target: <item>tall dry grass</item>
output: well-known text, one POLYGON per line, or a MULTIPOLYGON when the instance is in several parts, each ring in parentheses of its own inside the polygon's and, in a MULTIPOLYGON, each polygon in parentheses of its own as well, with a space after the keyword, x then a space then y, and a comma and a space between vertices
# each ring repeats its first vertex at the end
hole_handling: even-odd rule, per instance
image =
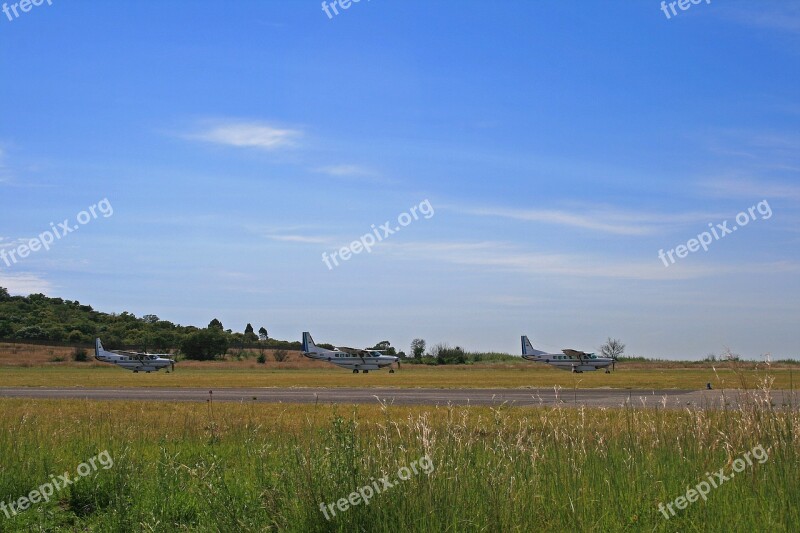
POLYGON ((635 404, 618 409, 426 407, 229 404, 193 404, 0 400, 0 501, 12 499, 107 448, 117 464, 110 470, 101 472, 60 494, 58 501, 40 505, 10 520, 0 517, 2 531, 61 530, 84 531, 567 531, 793 531, 800 522, 800 470, 798 410, 773 405, 768 388, 742 393, 740 408, 719 410, 644 408, 635 404), (769 452, 769 461, 755 465, 668 521, 657 511, 658 502, 671 502, 712 471, 729 467, 735 458, 760 444, 769 452), (326 521, 318 505, 333 502, 385 475, 395 477, 397 470, 426 454, 433 458, 433 474, 417 475, 374 497, 370 504, 357 506, 326 521))

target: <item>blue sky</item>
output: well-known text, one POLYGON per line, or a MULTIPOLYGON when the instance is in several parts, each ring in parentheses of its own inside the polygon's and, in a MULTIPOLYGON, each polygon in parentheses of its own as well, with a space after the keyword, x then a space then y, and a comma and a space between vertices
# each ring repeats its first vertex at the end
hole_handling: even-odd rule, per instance
POLYGON ((405 350, 414 336, 477 350, 519 351, 519 336, 527 333, 538 347, 595 349, 609 336, 623 339, 632 355, 695 359, 728 348, 747 357, 800 355, 800 282, 800 1, 702 2, 667 19, 657 1, 573 1, 435 2, 363 0, 329 19, 316 0, 229 2, 99 2, 52 0, 10 19, 0 12, 0 249, 8 252, 106 198, 114 210, 15 263, 0 263, 0 284, 18 295, 36 292, 78 300, 109 312, 153 313, 180 324, 206 325, 214 316, 234 330, 265 325, 274 338, 296 339, 307 329, 321 342, 362 346, 386 339, 405 350), (329 270, 321 259, 428 199, 434 216, 419 218, 373 247, 329 270), (747 225, 666 267, 657 254, 682 244, 766 199, 771 217, 756 212, 747 225))

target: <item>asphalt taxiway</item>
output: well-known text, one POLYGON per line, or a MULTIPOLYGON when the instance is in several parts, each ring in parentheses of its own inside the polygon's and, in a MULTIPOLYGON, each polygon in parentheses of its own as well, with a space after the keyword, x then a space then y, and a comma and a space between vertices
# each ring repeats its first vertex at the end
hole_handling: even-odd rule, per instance
MULTIPOLYGON (((81 399, 111 401, 173 401, 204 402, 211 398, 215 401, 232 402, 354 404, 384 403, 398 405, 431 405, 435 406, 458 405, 496 406, 504 404, 514 406, 578 406, 611 408, 624 406, 681 408, 688 407, 713 408, 729 407, 736 408, 746 392, 735 390, 688 390, 570 389, 538 388, 510 389, 439 389, 405 388, 221 388, 212 390, 196 388, 70 388, 0 387, 0 397, 11 398, 68 399, 81 399)), ((771 402, 774 406, 798 405, 798 397, 792 398, 791 391, 772 391, 771 402)))

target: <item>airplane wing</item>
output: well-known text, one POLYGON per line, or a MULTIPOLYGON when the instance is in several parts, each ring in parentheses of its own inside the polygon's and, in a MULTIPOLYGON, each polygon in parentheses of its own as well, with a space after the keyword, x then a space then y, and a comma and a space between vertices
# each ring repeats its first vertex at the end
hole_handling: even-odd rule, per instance
POLYGON ((573 357, 577 357, 583 359, 583 358, 588 356, 588 354, 582 351, 580 351, 572 349, 563 349, 562 352, 566 355, 573 357))

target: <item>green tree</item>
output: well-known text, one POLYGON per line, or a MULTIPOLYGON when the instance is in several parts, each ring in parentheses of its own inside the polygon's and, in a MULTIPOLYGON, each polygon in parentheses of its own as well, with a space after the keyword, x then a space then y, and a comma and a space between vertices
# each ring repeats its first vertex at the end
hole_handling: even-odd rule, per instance
POLYGON ((445 343, 435 345, 433 352, 436 356, 436 362, 441 365, 454 364, 464 364, 466 361, 466 357, 464 351, 459 347, 452 348, 445 343))
POLYGON ((254 342, 258 340, 258 337, 255 333, 253 327, 249 322, 246 326, 244 333, 245 338, 247 342, 254 342))
POLYGON ((67 336, 67 342, 74 344, 87 343, 91 342, 91 337, 78 330, 72 330, 67 336))
POLYGON ((181 344, 181 351, 188 359, 205 360, 212 360, 220 355, 224 355, 228 348, 228 339, 221 329, 214 327, 210 327, 203 330, 199 330, 188 335, 181 344))
POLYGON ((416 338, 412 340, 411 347, 411 351, 414 358, 421 358, 425 353, 426 345, 426 341, 420 338, 416 338))
POLYGON ((376 344, 372 349, 377 350, 384 352, 388 355, 396 355, 396 350, 393 348, 388 340, 384 340, 376 344))
POLYGON ((213 318, 215 319, 212 319, 208 326, 208 329, 218 329, 221 331, 225 330, 224 329, 223 324, 217 318, 213 318))
POLYGON ((264 341, 268 340, 268 332, 266 328, 262 326, 259 330, 258 333, 260 340, 264 341))
POLYGON ((37 340, 46 338, 46 332, 39 326, 34 325, 21 328, 16 332, 15 337, 19 339, 26 339, 37 340))

